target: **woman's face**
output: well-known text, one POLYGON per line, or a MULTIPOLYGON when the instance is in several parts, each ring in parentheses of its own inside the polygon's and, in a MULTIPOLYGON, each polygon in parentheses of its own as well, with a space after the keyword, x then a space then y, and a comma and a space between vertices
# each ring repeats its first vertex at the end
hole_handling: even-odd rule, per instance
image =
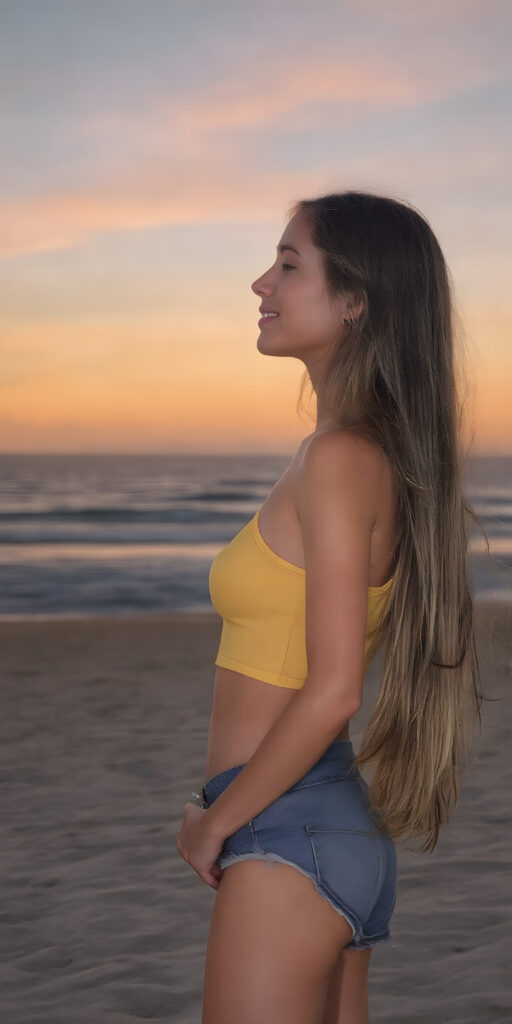
POLYGON ((264 354, 288 356, 295 356, 308 362, 326 354, 331 344, 343 333, 342 316, 349 316, 347 300, 340 296, 335 299, 328 293, 321 251, 312 243, 310 223, 300 211, 289 222, 278 244, 275 263, 251 285, 253 292, 261 298, 257 349, 264 354), (278 315, 263 318, 263 311, 278 315))

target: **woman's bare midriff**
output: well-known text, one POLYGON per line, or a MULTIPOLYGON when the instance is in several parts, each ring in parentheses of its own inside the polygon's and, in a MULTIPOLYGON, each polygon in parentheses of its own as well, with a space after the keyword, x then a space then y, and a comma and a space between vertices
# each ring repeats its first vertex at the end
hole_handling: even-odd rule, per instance
MULTIPOLYGON (((248 762, 272 726, 299 691, 291 688, 274 685, 227 668, 216 666, 215 673, 204 782, 225 769, 248 762)), ((271 490, 261 508, 259 520, 260 529, 269 546, 285 559, 298 565, 304 566, 302 537, 294 499, 294 486, 304 450, 309 438, 306 438, 284 473, 271 490)), ((386 475, 387 483, 380 505, 381 515, 372 535, 371 570, 370 585, 379 586, 391 576, 393 506, 392 482, 386 475)), ((338 734, 337 739, 349 739, 349 720, 338 734)))
MULTIPOLYGON (((213 700, 209 732, 206 765, 206 780, 227 768, 247 762, 256 750, 274 723, 299 691, 270 684, 227 668, 217 666, 215 671, 213 700)), ((348 722, 338 738, 349 739, 348 722)))

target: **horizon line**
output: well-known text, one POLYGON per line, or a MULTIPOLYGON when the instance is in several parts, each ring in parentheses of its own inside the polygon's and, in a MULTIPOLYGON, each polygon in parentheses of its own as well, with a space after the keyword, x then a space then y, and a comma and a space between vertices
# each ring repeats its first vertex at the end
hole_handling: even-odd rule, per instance
MULTIPOLYGON (((285 451, 279 452, 275 451, 233 450, 226 451, 196 450, 192 451, 184 450, 177 451, 169 450, 153 450, 115 451, 86 451, 82 450, 70 451, 0 451, 0 456, 11 457, 62 457, 66 456, 75 457, 137 457, 141 456, 176 457, 203 456, 201 457, 229 456, 236 457, 289 456, 291 452, 285 451)), ((512 458, 512 449, 506 452, 499 449, 482 449, 480 450, 467 450, 464 454, 473 457, 479 457, 512 458)))

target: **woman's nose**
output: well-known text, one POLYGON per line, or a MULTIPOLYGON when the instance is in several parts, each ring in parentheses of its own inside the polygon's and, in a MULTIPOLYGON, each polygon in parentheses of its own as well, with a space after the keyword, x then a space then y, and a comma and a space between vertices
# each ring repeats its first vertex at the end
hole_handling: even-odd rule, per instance
POLYGON ((262 276, 252 283, 251 288, 254 293, 258 295, 267 295, 265 296, 271 295, 272 287, 269 281, 265 280, 265 276, 262 276))

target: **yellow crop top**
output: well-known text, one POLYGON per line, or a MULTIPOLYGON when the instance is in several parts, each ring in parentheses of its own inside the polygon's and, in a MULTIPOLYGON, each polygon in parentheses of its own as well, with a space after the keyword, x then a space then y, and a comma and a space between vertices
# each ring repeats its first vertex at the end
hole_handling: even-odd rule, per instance
MULTIPOLYGON (((305 569, 286 560, 273 551, 261 536, 258 523, 259 509, 253 517, 215 557, 210 567, 209 587, 212 604, 223 620, 222 632, 215 664, 278 686, 300 689, 307 677, 307 662, 305 628, 305 569)), ((369 587, 365 651, 365 671, 378 647, 381 617, 385 609, 394 575, 380 587, 369 587)))

